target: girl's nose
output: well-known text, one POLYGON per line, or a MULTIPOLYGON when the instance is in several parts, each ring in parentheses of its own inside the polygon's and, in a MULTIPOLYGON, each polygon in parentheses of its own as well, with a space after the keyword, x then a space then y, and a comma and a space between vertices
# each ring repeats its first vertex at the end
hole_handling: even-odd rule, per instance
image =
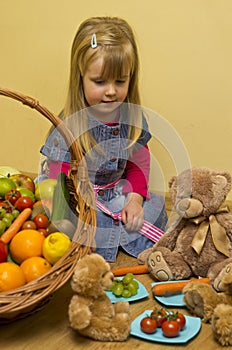
POLYGON ((114 84, 112 83, 111 83, 107 85, 106 92, 105 91, 106 95, 111 96, 116 94, 116 89, 114 84))

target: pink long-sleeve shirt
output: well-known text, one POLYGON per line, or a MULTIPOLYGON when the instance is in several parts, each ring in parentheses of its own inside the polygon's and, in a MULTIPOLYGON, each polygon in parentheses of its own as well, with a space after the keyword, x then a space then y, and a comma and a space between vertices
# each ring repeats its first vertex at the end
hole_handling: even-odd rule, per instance
MULTIPOLYGON (((132 155, 127 162, 125 174, 126 183, 123 189, 123 193, 135 192, 139 194, 145 198, 149 197, 148 190, 148 184, 150 168, 150 155, 149 150, 147 145, 142 147, 135 151, 134 151, 132 155)), ((57 178, 58 173, 61 171, 67 174, 71 165, 67 162, 57 162, 50 160, 49 167, 49 178, 57 178)))

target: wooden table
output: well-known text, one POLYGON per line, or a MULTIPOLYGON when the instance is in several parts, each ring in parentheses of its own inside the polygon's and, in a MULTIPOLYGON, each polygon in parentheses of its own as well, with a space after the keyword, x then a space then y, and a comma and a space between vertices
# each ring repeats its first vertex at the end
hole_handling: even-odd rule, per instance
MULTIPOLYGON (((173 345, 149 342, 130 335, 126 342, 100 342, 91 340, 78 335, 74 330, 70 328, 67 312, 70 299, 73 293, 68 282, 54 294, 53 298, 39 311, 21 320, 5 325, 0 325, 0 348, 6 350, 78 350, 101 350, 104 344, 104 349, 117 350, 131 349, 144 350, 166 350, 183 349, 183 347, 188 350, 193 349, 215 350, 223 348, 214 341, 210 324, 202 324, 201 330, 195 338, 183 345, 173 345)), ((157 303, 151 293, 151 284, 153 281, 149 274, 135 276, 137 279, 143 283, 149 292, 149 296, 144 300, 130 304, 131 315, 133 320, 146 309, 153 309, 157 303)), ((121 252, 119 252, 117 262, 111 266, 117 266, 137 264, 137 260, 121 252)), ((184 314, 188 315, 188 311, 184 308, 181 308, 184 314)), ((225 349, 232 349, 232 346, 225 349)))

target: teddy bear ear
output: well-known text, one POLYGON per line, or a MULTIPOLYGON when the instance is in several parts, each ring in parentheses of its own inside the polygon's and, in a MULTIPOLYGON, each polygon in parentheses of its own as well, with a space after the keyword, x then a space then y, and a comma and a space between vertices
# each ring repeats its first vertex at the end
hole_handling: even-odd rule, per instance
POLYGON ((85 266, 80 268, 78 266, 74 272, 73 277, 74 279, 78 279, 79 280, 82 276, 87 274, 89 269, 87 268, 89 267, 85 266))
POLYGON ((216 189, 220 190, 225 188, 228 184, 228 180, 225 176, 221 175, 216 175, 213 180, 213 184, 215 188, 216 189))
POLYGON ((226 179, 227 183, 227 184, 231 186, 232 178, 230 173, 226 171, 222 172, 218 175, 224 176, 223 177, 226 179))
POLYGON ((71 283, 72 289, 77 292, 80 292, 82 288, 82 285, 85 285, 85 281, 86 277, 85 277, 88 273, 89 270, 87 266, 81 267, 77 266, 72 276, 71 283))

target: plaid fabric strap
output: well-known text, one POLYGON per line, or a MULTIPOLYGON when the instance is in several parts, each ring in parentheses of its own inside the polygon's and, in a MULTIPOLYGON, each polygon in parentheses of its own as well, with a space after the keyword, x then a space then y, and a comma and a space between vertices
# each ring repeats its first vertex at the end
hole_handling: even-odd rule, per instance
MULTIPOLYGON (((165 232, 150 223, 146 221, 144 221, 144 223, 139 232, 154 242, 158 242, 161 237, 164 233, 165 232)), ((121 220, 122 219, 121 212, 117 213, 114 213, 111 211, 103 204, 96 199, 96 204, 99 209, 103 212, 111 217, 115 220, 121 220)), ((93 185, 94 191, 97 194, 99 190, 108 188, 112 188, 117 182, 113 183, 106 186, 101 186, 93 185)))

